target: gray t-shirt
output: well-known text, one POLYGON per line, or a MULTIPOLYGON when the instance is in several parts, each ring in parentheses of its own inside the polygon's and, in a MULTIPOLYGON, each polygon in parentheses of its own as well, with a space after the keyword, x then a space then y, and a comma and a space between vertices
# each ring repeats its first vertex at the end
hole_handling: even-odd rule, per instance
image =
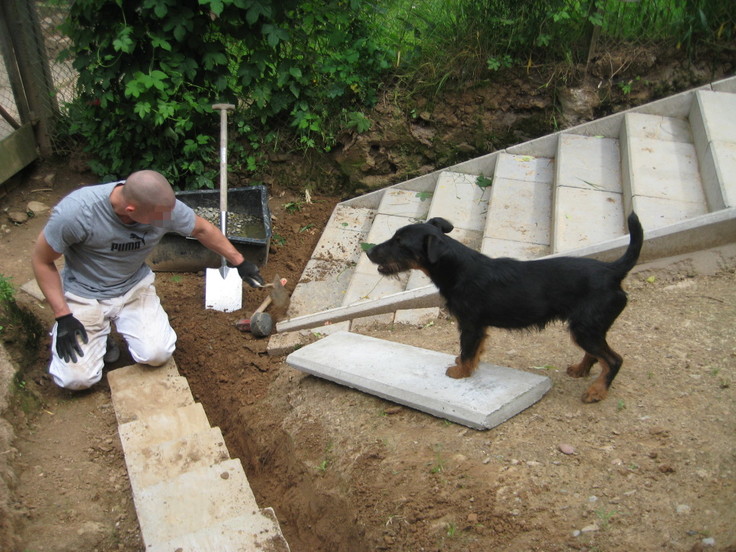
POLYGON ((114 188, 123 182, 114 182, 81 188, 71 193, 56 205, 44 230, 44 235, 49 245, 57 252, 65 256, 65 266, 62 272, 64 290, 85 298, 106 299, 123 295, 152 271, 144 262, 148 255, 165 233, 172 232, 189 237, 194 229, 195 215, 192 209, 178 199, 169 219, 161 227, 141 223, 124 224, 114 212, 110 200, 110 195, 114 188))

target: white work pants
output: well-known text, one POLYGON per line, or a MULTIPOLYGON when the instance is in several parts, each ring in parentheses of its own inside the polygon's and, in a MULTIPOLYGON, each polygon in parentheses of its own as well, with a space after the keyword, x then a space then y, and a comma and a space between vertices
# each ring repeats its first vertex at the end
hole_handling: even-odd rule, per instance
POLYGON ((57 323, 52 330, 52 355, 49 371, 58 386, 74 390, 87 389, 101 380, 107 338, 111 330, 111 323, 114 322, 117 330, 124 338, 133 359, 138 363, 159 366, 167 362, 173 354, 177 337, 161 304, 153 284, 156 275, 150 274, 121 297, 101 300, 85 298, 69 293, 64 294, 73 314, 85 327, 88 338, 88 344, 80 343, 84 355, 75 362, 66 362, 56 353, 56 341, 57 323))

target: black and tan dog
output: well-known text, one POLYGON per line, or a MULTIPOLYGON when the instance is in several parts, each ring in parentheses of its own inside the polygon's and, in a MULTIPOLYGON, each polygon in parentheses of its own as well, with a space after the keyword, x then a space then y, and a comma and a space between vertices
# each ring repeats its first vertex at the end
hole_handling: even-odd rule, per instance
POLYGON ((461 354, 446 372, 452 378, 468 378, 477 368, 488 326, 512 329, 529 328, 543 329, 548 323, 557 320, 566 321, 574 342, 584 350, 585 355, 579 363, 568 367, 567 374, 573 377, 583 377, 588 375, 593 364, 600 362, 602 372, 582 396, 584 403, 603 400, 622 363, 622 357, 610 348, 606 341, 607 331, 626 306, 627 297, 620 284, 636 263, 643 243, 643 231, 637 216, 632 212, 628 219, 630 243, 624 255, 616 261, 606 262, 586 258, 564 257, 527 261, 504 258, 490 258, 445 235, 454 228, 446 219, 438 218, 400 228, 391 239, 370 249, 367 254, 382 275, 390 275, 416 268, 426 273, 439 290, 450 312, 459 323, 461 354))

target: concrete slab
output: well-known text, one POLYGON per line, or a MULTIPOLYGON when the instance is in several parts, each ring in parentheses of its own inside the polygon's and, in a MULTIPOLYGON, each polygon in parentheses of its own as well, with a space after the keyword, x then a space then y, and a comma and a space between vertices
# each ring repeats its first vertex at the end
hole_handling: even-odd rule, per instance
POLYGON ((471 378, 456 380, 445 376, 445 369, 454 363, 454 355, 437 352, 346 332, 335 334, 298 350, 287 357, 287 363, 297 369, 467 426, 478 429, 488 429, 494 427, 537 402, 551 387, 551 380, 544 376, 483 363, 471 378))
POLYGON ((288 313, 290 317, 298 316, 342 305, 351 278, 356 265, 337 260, 310 259, 307 264, 298 283, 291 296, 288 313))
POLYGON ((473 175, 446 171, 441 174, 436 186, 431 206, 427 218, 442 217, 450 221, 458 229, 482 231, 484 227, 490 194, 490 186, 482 187, 478 185, 478 175, 473 175))
POLYGON ((486 222, 484 237, 548 246, 550 242, 550 228, 552 204, 552 181, 522 181, 503 178, 495 178, 489 212, 486 222))
POLYGON ((20 289, 38 301, 43 302, 46 300, 37 282, 34 278, 22 285, 20 289))
POLYGON ((182 474, 195 469, 212 466, 228 460, 230 456, 219 428, 211 428, 181 438, 156 444, 140 449, 130 449, 126 451, 125 459, 132 488, 136 491, 177 477, 182 474))
POLYGON ((201 403, 196 403, 187 406, 154 414, 142 419, 120 425, 118 429, 122 444, 125 453, 161 443, 181 438, 211 428, 201 403))
POLYGON ((587 189, 561 186, 556 188, 554 225, 551 248, 552 252, 564 252, 616 238, 625 234, 623 197, 621 193, 616 193, 587 189))
POLYGON ((141 489, 134 496, 142 537, 147 547, 166 542, 216 525, 227 519, 243 516, 254 518, 260 513, 254 496, 250 488, 239 460, 229 460, 211 467, 202 468, 187 472, 174 479, 141 489))
POLYGON ((338 205, 327 224, 311 258, 332 261, 355 262, 360 254, 360 242, 364 241, 373 222, 375 215, 375 210, 352 208, 338 205))
MULTIPOLYGON (((496 178, 503 178, 516 181, 537 182, 552 182, 554 177, 555 167, 555 160, 553 156, 547 157, 539 157, 528 155, 514 155, 503 153, 499 157, 494 175, 494 188, 496 178)), ((558 144, 558 139, 555 137, 554 144, 558 144)))
POLYGON ((193 552, 289 552, 289 547, 281 532, 276 516, 271 508, 264 508, 255 516, 240 516, 226 520, 219 524, 146 548, 147 552, 170 552, 174 551, 193 552))
POLYGON ((616 193, 622 193, 619 145, 619 139, 582 136, 570 134, 564 134, 560 136, 556 167, 556 185, 616 193))
POLYGON ((482 246, 481 253, 490 257, 509 257, 524 260, 530 260, 542 257, 550 254, 550 246, 517 241, 493 238, 484 238, 482 246))
POLYGON ((632 112, 625 115, 628 137, 673 142, 693 143, 693 138, 689 122, 684 118, 669 117, 658 115, 654 115, 632 112))
POLYGON ((431 203, 433 193, 429 192, 419 192, 407 190, 389 188, 384 194, 378 209, 378 213, 383 214, 405 217, 411 219, 411 222, 421 222, 426 220, 431 203))
POLYGON ((693 202, 673 201, 665 198, 651 197, 640 195, 632 197, 633 207, 639 216, 641 224, 647 232, 653 230, 670 226, 675 224, 687 222, 689 220, 707 214, 708 210, 704 202, 692 203, 693 202))
POLYGON ((132 384, 138 381, 145 381, 149 382, 161 379, 176 377, 180 376, 175 360, 172 358, 162 366, 155 367, 150 365, 135 364, 108 371, 106 375, 110 386, 113 392, 119 387, 126 385, 132 384))
POLYGON ((736 133, 736 94, 710 91, 699 91, 693 104, 690 116, 696 150, 699 162, 703 184, 710 209, 715 210, 736 205, 736 133))
MULTIPOLYGON (((548 246, 550 242, 550 231, 552 196, 552 187, 555 163, 552 158, 538 158, 526 156, 515 156, 503 154, 499 159, 494 177, 488 214, 484 230, 484 241, 480 248, 481 251, 489 251, 490 244, 499 245, 489 239, 548 246)), ((513 256, 504 247, 504 252, 498 256, 513 256)), ((513 246, 514 254, 518 247, 513 246)))
POLYGON ((121 424, 146 417, 159 412, 193 404, 194 400, 186 378, 179 376, 169 377, 133 379, 129 377, 116 380, 107 380, 111 382, 112 399, 118 423, 121 424))

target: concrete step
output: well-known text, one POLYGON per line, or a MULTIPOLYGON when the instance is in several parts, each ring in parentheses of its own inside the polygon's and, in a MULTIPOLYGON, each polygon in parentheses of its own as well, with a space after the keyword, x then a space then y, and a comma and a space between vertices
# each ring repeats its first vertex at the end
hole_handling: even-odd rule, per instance
POLYGON ((215 465, 227 461, 230 457, 220 429, 216 427, 193 433, 181 438, 163 442, 141 448, 127 447, 125 458, 132 487, 137 490, 169 480, 173 479, 184 473, 192 470, 215 465))
POLYGON ((157 544, 147 547, 147 552, 171 552, 175 551, 188 552, 288 552, 290 549, 280 530, 275 514, 271 508, 261 509, 258 516, 241 516, 229 519, 213 526, 157 544))
POLYGON ((291 318, 305 313, 342 306, 349 283, 361 254, 361 243, 365 242, 376 213, 374 209, 338 205, 327 224, 313 254, 291 296, 288 314, 291 318))
POLYGON ((442 217, 451 222, 455 227, 450 235, 455 239, 476 250, 481 249, 491 187, 489 181, 479 176, 449 171, 443 171, 440 175, 436 185, 427 218, 442 217))
POLYGON ((696 92, 689 118, 692 128, 695 146, 701 170, 701 174, 710 211, 736 206, 736 94, 730 93, 702 90, 696 92))
POLYGON ((513 257, 523 259, 533 259, 549 253, 552 197, 552 189, 555 161, 549 158, 515 155, 501 153, 498 158, 495 169, 481 252, 491 257, 513 257))
MULTIPOLYGON (((402 274, 397 278, 383 276, 377 272, 376 267, 368 258, 362 250, 357 264, 343 301, 343 305, 349 305, 370 300, 405 290, 409 274, 402 274)), ((409 218, 401 216, 377 214, 367 237, 367 244, 378 244, 390 238, 396 230, 410 223, 409 218)))
POLYGON ((200 468, 183 473, 175 478, 137 490, 134 495, 134 499, 144 542, 147 547, 166 542, 220 524, 225 520, 242 516, 253 519, 259 515, 259 510, 239 460, 233 459, 212 466, 200 468))
POLYGON ((264 515, 259 509, 239 460, 231 460, 221 432, 218 428, 211 428, 201 404, 194 402, 186 379, 180 376, 173 359, 159 369, 136 364, 107 373, 113 402, 119 424, 119 431, 142 535, 148 549, 169 550, 261 550, 273 545, 273 550, 289 550, 274 515, 264 515))
POLYGON ((444 370, 454 363, 455 356, 347 332, 339 332, 295 351, 286 358, 287 363, 297 369, 463 425, 478 429, 488 429, 501 423, 537 402, 552 385, 548 377, 483 363, 472 377, 458 380, 447 377, 444 370))
POLYGON ((210 426, 203 408, 199 402, 186 406, 151 414, 145 418, 133 421, 120 425, 118 429, 124 451, 127 455, 130 451, 139 450, 165 442, 187 437, 198 432, 208 430, 210 426))
POLYGON ((426 220, 432 200, 433 193, 391 188, 385 191, 381 199, 378 209, 379 214, 398 216, 407 218, 411 222, 422 222, 426 220))
POLYGON ((560 134, 558 144, 553 204, 551 253, 564 252, 616 238, 625 233, 625 223, 620 163, 619 140, 610 138, 583 136, 572 134, 560 134))
POLYGON ((622 175, 627 213, 629 198, 645 229, 650 231, 687 220, 708 213, 708 208, 699 172, 699 166, 689 123, 683 119, 636 113, 626 113, 621 129, 621 150, 626 153, 622 158, 622 175))
POLYGON ((120 380, 110 380, 115 411, 119 424, 143 418, 166 409, 173 409, 193 404, 194 400, 186 378, 179 376, 169 376, 156 378, 143 378, 135 382, 128 382, 124 385, 120 385, 120 380))

